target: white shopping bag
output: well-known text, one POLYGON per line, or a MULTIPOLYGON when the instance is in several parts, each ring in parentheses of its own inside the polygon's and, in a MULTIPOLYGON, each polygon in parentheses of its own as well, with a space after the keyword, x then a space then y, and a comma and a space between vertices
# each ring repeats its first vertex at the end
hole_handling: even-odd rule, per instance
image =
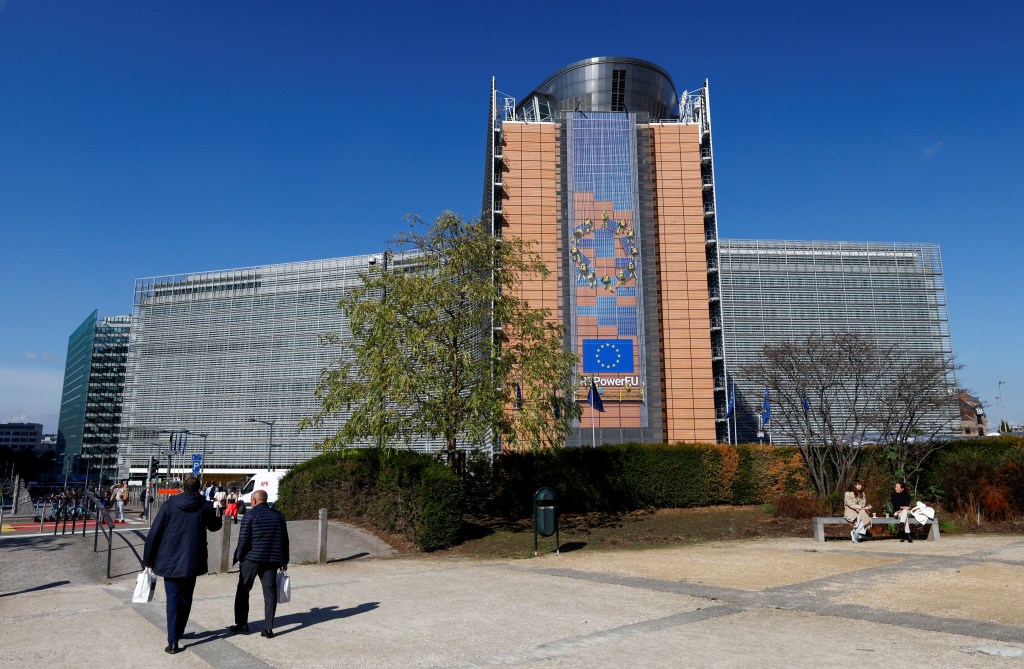
POLYGON ((285 570, 279 570, 277 574, 277 585, 278 603, 288 603, 291 599, 290 577, 285 570))
POLYGON ((137 578, 137 582, 132 599, 132 603, 146 603, 151 602, 154 596, 157 578, 150 568, 146 568, 141 572, 137 578))

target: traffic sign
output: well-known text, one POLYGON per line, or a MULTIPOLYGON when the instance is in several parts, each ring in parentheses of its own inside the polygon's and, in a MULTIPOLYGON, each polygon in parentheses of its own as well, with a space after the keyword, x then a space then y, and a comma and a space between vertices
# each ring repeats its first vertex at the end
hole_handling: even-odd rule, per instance
POLYGON ((197 453, 192 455, 192 467, 193 475, 199 475, 200 473, 202 462, 202 454, 197 453))

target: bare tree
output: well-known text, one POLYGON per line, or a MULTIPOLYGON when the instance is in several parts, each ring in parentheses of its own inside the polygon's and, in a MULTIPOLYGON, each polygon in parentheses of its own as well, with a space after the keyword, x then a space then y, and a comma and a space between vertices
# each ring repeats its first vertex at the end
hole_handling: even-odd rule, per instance
POLYGON ((944 441, 936 438, 951 432, 950 424, 942 419, 944 413, 949 420, 958 416, 955 373, 963 367, 951 357, 933 354, 915 355, 904 353, 894 355, 895 360, 878 407, 876 420, 880 443, 884 444, 888 463, 895 479, 911 482, 916 490, 916 482, 927 459, 943 446, 944 441))
POLYGON ((953 361, 929 356, 912 356, 891 345, 883 345, 858 333, 842 332, 764 346, 761 362, 742 370, 748 378, 761 379, 770 392, 772 409, 770 421, 772 431, 792 439, 803 457, 816 490, 821 497, 837 497, 853 480, 860 446, 870 441, 889 444, 890 464, 905 477, 920 470, 924 460, 942 444, 932 438, 943 429, 942 422, 934 419, 955 386, 953 361), (934 431, 925 437, 924 426, 934 431))

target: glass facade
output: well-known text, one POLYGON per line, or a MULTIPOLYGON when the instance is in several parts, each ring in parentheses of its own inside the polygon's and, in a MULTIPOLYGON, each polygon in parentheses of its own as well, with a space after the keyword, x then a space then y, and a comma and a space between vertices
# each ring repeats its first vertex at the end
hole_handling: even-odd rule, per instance
MULTIPOLYGON (((191 467, 191 455, 205 451, 206 470, 235 471, 267 467, 272 421, 271 465, 286 468, 320 453, 314 445, 343 425, 344 415, 320 428, 297 432, 300 419, 313 416, 320 408, 314 393, 321 371, 345 354, 349 328, 337 304, 345 290, 360 284, 359 275, 384 256, 376 255, 264 266, 223 271, 145 278, 136 280, 121 439, 134 467, 142 467, 150 455, 158 455, 166 467, 171 436, 165 432, 190 432, 177 440, 181 449, 174 467, 191 467)), ((435 450, 439 445, 418 441, 411 446, 420 451, 435 450)))
POLYGON ((607 403, 626 403, 632 407, 616 406, 621 427, 642 428, 647 426, 644 326, 642 315, 643 297, 640 218, 637 194, 637 129, 634 115, 593 112, 586 114, 577 112, 567 115, 566 124, 568 166, 568 236, 571 245, 565 272, 571 277, 569 326, 570 340, 581 357, 577 398, 585 402, 592 380, 599 386, 607 411, 612 409, 607 403))
POLYGON ((60 416, 58 428, 57 457, 65 460, 63 472, 67 473, 70 466, 73 471, 89 472, 95 468, 104 468, 106 476, 115 465, 121 416, 130 323, 130 316, 118 316, 99 319, 95 310, 75 331, 69 338, 60 416))
MULTIPOLYGON (((742 240, 722 239, 720 245, 722 298, 726 348, 731 381, 735 382, 737 435, 740 443, 757 441, 757 414, 761 407, 765 385, 760 379, 744 378, 743 367, 757 362, 765 345, 817 335, 845 331, 858 333, 912 354, 942 358, 952 355, 947 307, 939 245, 934 244, 742 240)), ((955 434, 959 421, 954 378, 950 379, 951 400, 949 411, 927 417, 928 432, 955 434)), ((785 436, 771 435, 774 443, 786 443, 785 436)))

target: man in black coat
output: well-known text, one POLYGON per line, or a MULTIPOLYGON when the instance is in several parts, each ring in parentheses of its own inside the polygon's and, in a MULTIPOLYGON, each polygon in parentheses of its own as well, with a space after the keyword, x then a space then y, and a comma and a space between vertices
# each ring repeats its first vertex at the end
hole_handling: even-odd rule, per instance
POLYGON ((143 563, 164 579, 166 603, 168 645, 164 651, 173 654, 179 652, 178 641, 182 638, 191 608, 196 577, 208 573, 207 531, 218 531, 222 525, 211 504, 205 500, 199 492, 199 480, 193 476, 185 479, 182 493, 170 498, 160 507, 146 540, 143 563))
POLYGON ((286 522, 282 513, 271 508, 267 503, 268 496, 266 490, 255 490, 251 496, 251 509, 243 516, 233 561, 241 563, 234 607, 235 625, 228 627, 233 633, 248 634, 249 595, 256 577, 260 578, 264 595, 265 619, 261 635, 272 639, 277 602, 277 570, 282 567, 286 572, 289 559, 289 542, 286 522))

